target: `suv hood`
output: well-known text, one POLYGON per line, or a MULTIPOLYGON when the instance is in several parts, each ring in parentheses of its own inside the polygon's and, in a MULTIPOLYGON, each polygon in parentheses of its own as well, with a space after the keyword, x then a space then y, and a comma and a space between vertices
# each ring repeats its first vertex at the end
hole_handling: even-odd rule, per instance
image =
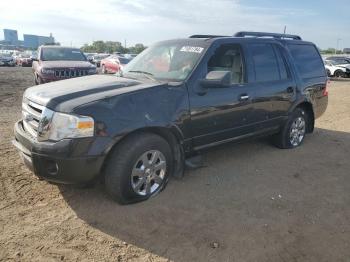
POLYGON ((94 101, 139 90, 156 86, 163 85, 155 82, 142 82, 138 80, 118 77, 114 75, 90 75, 92 76, 81 77, 58 81, 31 87, 26 90, 23 96, 24 98, 56 111, 63 112, 72 112, 75 107, 94 101))
POLYGON ((45 68, 85 68, 96 67, 93 65, 88 61, 40 61, 40 65, 45 68))

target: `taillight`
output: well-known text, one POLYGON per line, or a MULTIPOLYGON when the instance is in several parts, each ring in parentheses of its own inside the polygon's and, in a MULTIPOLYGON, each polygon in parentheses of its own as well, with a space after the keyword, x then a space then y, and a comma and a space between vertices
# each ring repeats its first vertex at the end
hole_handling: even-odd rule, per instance
POLYGON ((330 84, 330 80, 328 79, 326 83, 326 85, 323 91, 323 96, 328 96, 328 89, 330 84))

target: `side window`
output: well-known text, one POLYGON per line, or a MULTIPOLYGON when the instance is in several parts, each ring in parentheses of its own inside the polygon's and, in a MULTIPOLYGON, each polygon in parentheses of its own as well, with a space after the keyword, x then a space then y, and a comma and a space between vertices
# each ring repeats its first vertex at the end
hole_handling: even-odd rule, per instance
POLYGON ((216 49, 215 53, 209 60, 207 66, 208 72, 215 71, 229 71, 232 73, 231 82, 233 84, 243 83, 244 79, 243 64, 241 49, 239 45, 231 44, 223 45, 216 49))
POLYGON ((325 76, 324 65, 320 56, 315 46, 308 44, 289 44, 288 46, 290 50, 291 54, 294 59, 297 68, 302 78, 312 78, 316 77, 325 76))
POLYGON ((249 46, 251 51, 255 70, 255 81, 258 82, 273 81, 280 80, 279 65, 275 53, 271 44, 250 44, 249 46))

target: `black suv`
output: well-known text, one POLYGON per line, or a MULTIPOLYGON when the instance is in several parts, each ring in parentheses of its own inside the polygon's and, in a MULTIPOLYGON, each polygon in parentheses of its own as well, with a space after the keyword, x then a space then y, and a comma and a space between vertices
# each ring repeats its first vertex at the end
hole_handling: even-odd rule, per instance
POLYGON ((154 44, 139 55, 126 66, 120 76, 110 75, 95 75, 55 82, 29 88, 24 93, 22 107, 23 119, 16 123, 14 144, 20 151, 25 163, 39 177, 59 183, 87 183, 101 174, 105 182, 106 189, 113 198, 122 204, 145 200, 161 191, 171 176, 182 177, 185 161, 203 149, 232 141, 264 135, 271 135, 278 148, 295 148, 303 142, 305 134, 313 132, 315 119, 325 112, 328 103, 327 78, 321 57, 315 45, 301 40, 300 36, 250 32, 239 32, 234 37, 226 36, 196 35, 189 38, 165 41, 154 44))

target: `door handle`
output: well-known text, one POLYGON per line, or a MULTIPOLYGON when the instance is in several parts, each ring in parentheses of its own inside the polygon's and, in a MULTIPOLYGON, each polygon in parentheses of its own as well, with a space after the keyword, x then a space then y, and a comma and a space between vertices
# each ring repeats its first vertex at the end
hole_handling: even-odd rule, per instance
POLYGON ((241 94, 239 100, 242 101, 248 100, 249 98, 250 97, 246 94, 242 94, 242 96, 241 94))
POLYGON ((294 92, 294 88, 293 87, 289 87, 286 89, 287 93, 293 93, 294 92))

